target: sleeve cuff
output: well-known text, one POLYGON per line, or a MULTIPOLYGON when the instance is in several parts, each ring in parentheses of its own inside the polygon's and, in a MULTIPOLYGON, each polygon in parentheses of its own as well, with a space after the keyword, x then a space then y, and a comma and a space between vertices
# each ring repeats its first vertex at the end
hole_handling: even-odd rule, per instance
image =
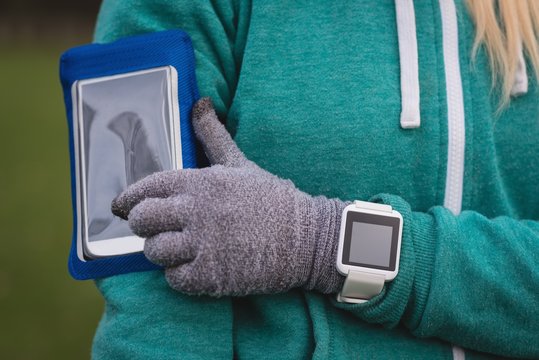
POLYGON ((337 307, 351 312, 367 322, 381 324, 387 327, 395 327, 402 320, 406 321, 408 327, 414 329, 419 324, 427 299, 430 287, 432 270, 434 262, 435 242, 435 226, 433 217, 423 213, 412 212, 410 205, 399 196, 384 194, 378 194, 368 201, 391 205, 396 210, 401 213, 403 220, 403 229, 399 270, 397 277, 392 282, 386 283, 381 293, 367 302, 358 304, 337 303, 336 298, 332 298, 333 304, 337 307))

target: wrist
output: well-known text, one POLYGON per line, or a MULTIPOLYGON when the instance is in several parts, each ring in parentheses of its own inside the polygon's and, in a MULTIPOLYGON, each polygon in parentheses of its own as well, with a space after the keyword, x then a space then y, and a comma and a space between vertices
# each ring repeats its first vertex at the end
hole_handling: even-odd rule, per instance
POLYGON ((402 234, 403 217, 401 213, 393 209, 391 205, 360 201, 356 201, 344 209, 342 217, 336 266, 338 271, 346 277, 342 291, 338 295, 337 300, 341 302, 354 303, 363 303, 380 294, 386 282, 392 281, 398 275, 402 234))
POLYGON ((311 203, 311 223, 312 232, 311 243, 313 257, 311 261, 309 274, 306 282, 304 288, 308 290, 316 290, 323 293, 336 293, 340 291, 344 282, 344 277, 338 273, 335 265, 338 249, 338 241, 341 222, 341 217, 343 210, 350 202, 344 202, 337 199, 329 199, 323 196, 310 197, 311 203))

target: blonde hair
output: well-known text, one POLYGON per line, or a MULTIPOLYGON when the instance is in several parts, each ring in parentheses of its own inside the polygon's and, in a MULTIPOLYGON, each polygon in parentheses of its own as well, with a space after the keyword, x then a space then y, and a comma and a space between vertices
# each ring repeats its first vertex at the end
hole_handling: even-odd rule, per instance
POLYGON ((523 51, 534 70, 536 76, 539 80, 539 48, 538 44, 539 32, 539 0, 467 0, 467 4, 475 25, 476 30, 472 54, 472 58, 475 57, 480 46, 484 45, 489 58, 493 81, 493 85, 500 85, 500 109, 506 106, 509 102, 521 51, 523 51))

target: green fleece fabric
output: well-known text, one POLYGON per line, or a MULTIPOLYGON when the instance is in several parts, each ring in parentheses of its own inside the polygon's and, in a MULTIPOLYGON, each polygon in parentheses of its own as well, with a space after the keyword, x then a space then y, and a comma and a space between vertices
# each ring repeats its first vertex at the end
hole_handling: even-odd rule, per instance
POLYGON ((499 100, 492 88, 487 56, 481 50, 473 67, 470 58, 474 29, 462 1, 457 1, 460 59, 466 121, 466 144, 462 214, 456 216, 443 207, 448 146, 447 109, 439 0, 415 1, 417 30, 422 123, 420 129, 400 129, 400 74, 394 1, 269 1, 105 0, 99 15, 95 41, 106 42, 130 35, 180 27, 192 36, 196 54, 198 83, 203 96, 212 96, 218 112, 246 156, 268 171, 291 180, 304 192, 347 200, 370 199, 390 204, 402 213, 404 220, 400 273, 372 301, 357 305, 338 304, 332 296, 294 289, 286 294, 217 299, 184 295, 169 289, 161 272, 134 273, 96 281, 106 301, 106 308, 95 337, 92 356, 97 359, 216 359, 236 357, 242 359, 330 359, 452 359, 452 344, 466 348, 466 359, 502 357, 539 358, 539 93, 536 80, 530 78, 529 93, 513 100, 500 117, 494 115, 499 100))

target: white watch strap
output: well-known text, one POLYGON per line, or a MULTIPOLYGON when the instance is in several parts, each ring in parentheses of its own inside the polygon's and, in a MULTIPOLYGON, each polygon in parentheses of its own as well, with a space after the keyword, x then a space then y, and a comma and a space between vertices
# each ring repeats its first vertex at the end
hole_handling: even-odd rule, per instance
MULTIPOLYGON (((365 302, 377 295, 382 291, 385 281, 385 277, 384 275, 355 271, 349 271, 342 290, 337 296, 338 302, 359 303, 365 302)), ((390 205, 374 203, 356 200, 354 203, 357 208, 366 209, 384 212, 392 213, 393 209, 390 205)))
POLYGON ((346 278, 342 291, 338 295, 337 300, 341 302, 356 303, 364 302, 377 295, 382 291, 385 281, 385 276, 378 274, 370 274, 362 272, 350 271, 346 278))
POLYGON ((390 205, 375 203, 368 202, 357 200, 355 202, 354 200, 355 207, 363 209, 366 209, 378 211, 392 213, 393 209, 390 205))

